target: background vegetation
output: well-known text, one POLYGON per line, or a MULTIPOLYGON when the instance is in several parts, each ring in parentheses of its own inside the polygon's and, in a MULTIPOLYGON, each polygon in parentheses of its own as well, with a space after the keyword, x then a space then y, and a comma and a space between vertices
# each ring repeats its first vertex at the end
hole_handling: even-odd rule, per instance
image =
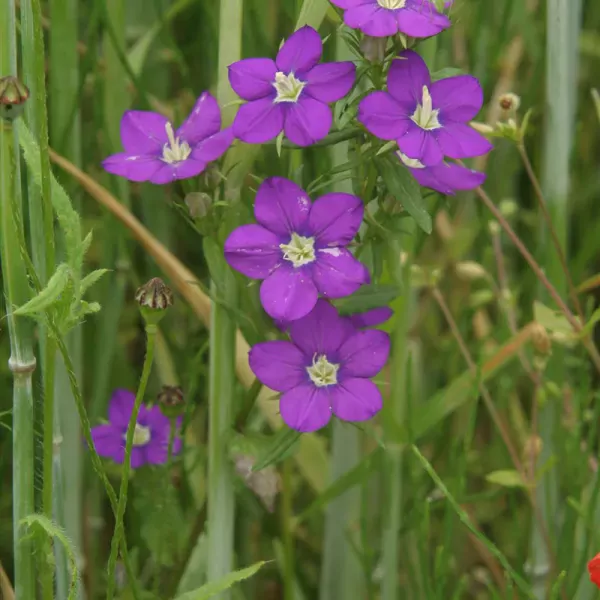
MULTIPOLYGON (((573 337, 538 279, 475 192, 445 199, 431 194, 422 201, 434 219, 432 235, 384 233, 364 251, 382 286, 392 282, 385 253, 403 251, 414 266, 400 297, 391 302, 397 316, 384 327, 394 335, 395 355, 380 382, 389 398, 383 413, 363 428, 336 424, 293 445, 275 464, 248 479, 248 462, 271 448, 279 423, 276 402, 262 395, 248 417, 243 410, 260 393, 238 355, 239 382, 233 380, 228 330, 235 324, 252 344, 274 331, 258 305, 256 288, 231 275, 202 239, 207 218, 191 221, 185 197, 192 187, 131 184, 102 172, 101 159, 120 150, 119 121, 126 108, 154 109, 180 121, 204 89, 218 94, 228 119, 235 111, 224 68, 239 57, 271 56, 296 25, 310 23, 327 39, 328 58, 345 54, 338 13, 324 0, 50 0, 42 3, 50 147, 81 171, 59 160, 52 168, 80 213, 83 232, 95 232, 84 270, 111 269, 88 295, 103 308, 65 336, 92 425, 101 422, 113 388, 137 389, 146 340, 133 292, 150 277, 161 276, 176 291, 176 303, 162 323, 147 398, 154 398, 162 385, 182 385, 186 401, 185 449, 169 473, 163 468, 139 470, 131 480, 126 526, 130 560, 140 582, 158 598, 170 598, 204 584, 206 572, 218 575, 262 561, 270 561, 254 576, 230 591, 233 598, 338 599, 560 598, 592 599, 597 591, 587 579, 586 562, 600 550, 600 481, 597 458, 600 411, 596 372, 582 344, 573 337), (227 515, 208 515, 214 538, 206 537, 207 497, 218 488, 235 502, 232 562, 227 555, 227 515), (225 449, 207 435, 224 426, 211 421, 208 408, 227 396, 232 387, 231 424, 239 414, 237 436, 228 436, 225 449), (209 321, 207 298, 192 291, 202 289, 220 307, 209 321), (200 284, 182 295, 190 271, 200 284), (146 228, 121 213, 110 194, 146 228), (209 391, 209 372, 225 387, 209 391), (225 359, 209 364, 209 347, 225 359), (224 459, 208 470, 208 455, 224 459)), ((502 117, 497 98, 509 90, 522 96, 520 115, 532 109, 525 147, 541 183, 586 323, 596 308, 600 250, 600 103, 593 100, 592 88, 600 86, 600 4, 593 0, 457 0, 451 11, 454 27, 420 47, 434 69, 457 68, 480 77, 487 101, 479 120, 494 126, 502 117)), ((89 598, 104 598, 106 565, 114 523, 111 508, 85 448, 69 380, 59 353, 54 384, 62 489, 55 487, 54 520, 64 529, 82 578, 79 593, 89 598)), ((472 163, 489 174, 485 189, 567 302, 568 286, 525 164, 514 142, 497 138, 494 153, 472 163)), ((250 210, 257 176, 288 175, 308 185, 340 163, 340 147, 277 151, 266 146, 235 149, 232 176, 242 183, 240 211, 250 210)), ((5 321, 0 324, 0 564, 13 580, 12 378, 7 366, 10 348, 5 321)), ((26 27, 38 1, 20 3, 19 72, 32 91, 27 125, 38 132, 44 94, 36 75, 35 34, 26 27)), ((43 416, 47 387, 38 370, 34 376, 36 509, 43 510, 43 416)), ((122 598, 133 598, 130 579, 118 563, 117 586, 122 598)), ((69 575, 57 573, 57 599, 67 598, 69 575)), ((44 263, 33 221, 27 220, 28 238, 44 263)), ((58 565, 65 563, 62 540, 54 537, 58 565)), ((117 486, 120 468, 106 463, 110 480, 117 486)), ((233 209, 214 205, 220 220, 229 218, 233 209)), ((48 556, 37 546, 35 561, 44 565, 48 556)), ((324 179, 328 186, 358 184, 324 179)), ((65 254, 58 235, 56 255, 65 254)))

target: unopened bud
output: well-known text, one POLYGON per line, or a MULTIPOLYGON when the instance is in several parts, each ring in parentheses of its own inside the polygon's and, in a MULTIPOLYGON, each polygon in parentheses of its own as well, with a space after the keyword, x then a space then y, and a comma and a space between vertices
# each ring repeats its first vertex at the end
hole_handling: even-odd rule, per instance
POLYGON ((19 116, 23 111, 25 102, 29 99, 29 90, 18 78, 11 76, 0 78, 0 117, 7 120, 11 120, 19 116))
POLYGON ((191 216, 193 219, 197 219, 206 217, 212 204, 212 199, 208 194, 199 192, 194 192, 187 194, 184 201, 188 208, 191 216))
POLYGON ((360 44, 360 48, 363 55, 367 60, 373 63, 380 63, 384 61, 386 46, 388 41, 388 37, 373 37, 366 34, 360 44))
POLYGON ((459 277, 467 281, 472 281, 480 279, 485 278, 487 274, 485 269, 479 263, 472 261, 465 261, 457 263, 456 268, 456 272, 459 277))
POLYGON ((156 325, 164 315, 166 310, 173 304, 173 296, 172 292, 160 278, 153 278, 138 289, 135 295, 136 300, 140 306, 142 314, 147 323, 156 325))
POLYGON ((552 342, 545 327, 539 323, 532 323, 531 330, 531 338, 534 349, 538 355, 547 356, 551 353, 552 347, 552 342))
POLYGON ((499 101, 500 108, 504 111, 514 113, 520 108, 521 102, 520 97, 513 93, 507 93, 500 96, 499 101))
POLYGON ((182 389, 180 386, 175 386, 163 385, 157 397, 157 402, 162 413, 169 418, 176 418, 183 414, 185 410, 185 401, 182 389))
POLYGON ((485 135, 493 134, 495 131, 494 127, 491 126, 485 123, 478 122, 473 120, 470 124, 472 128, 481 133, 485 135))

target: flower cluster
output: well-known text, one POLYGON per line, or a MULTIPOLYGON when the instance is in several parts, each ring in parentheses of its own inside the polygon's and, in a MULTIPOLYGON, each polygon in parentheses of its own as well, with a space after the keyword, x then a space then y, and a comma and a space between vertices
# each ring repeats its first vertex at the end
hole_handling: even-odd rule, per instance
MULTIPOLYGON (((369 270, 352 254, 352 244, 363 223, 364 201, 348 193, 328 193, 312 201, 300 185, 280 177, 269 177, 260 184, 254 203, 255 223, 240 226, 227 237, 223 253, 230 266, 251 279, 261 280, 260 297, 263 308, 289 340, 268 341, 252 347, 249 358, 251 368, 262 383, 281 393, 280 408, 282 417, 289 426, 300 431, 313 431, 326 425, 332 414, 349 422, 370 419, 382 406, 381 394, 371 379, 382 369, 389 355, 389 335, 373 328, 390 318, 392 312, 386 307, 351 316, 341 316, 331 301, 351 295, 370 280, 369 270)), ((105 170, 135 180, 161 184, 201 174, 209 163, 221 157, 236 138, 254 145, 285 137, 298 146, 310 146, 328 137, 333 121, 330 105, 347 96, 355 85, 357 69, 353 62, 321 62, 324 44, 316 30, 306 25, 286 39, 275 58, 248 58, 229 65, 229 82, 242 101, 231 126, 221 130, 220 108, 209 93, 202 94, 189 117, 177 130, 161 115, 130 110, 123 117, 121 129, 124 152, 105 159, 105 170)), ((396 157, 421 185, 447 195, 482 185, 485 175, 453 162, 490 152, 492 145, 469 124, 483 105, 483 92, 476 77, 462 75, 434 81, 424 61, 414 50, 405 50, 390 61, 386 89, 369 92, 358 104, 357 119, 371 135, 383 141, 371 140, 378 147, 391 140, 397 144, 396 157)), ((450 19, 430 0, 331 0, 342 11, 346 25, 372 37, 383 38, 384 51, 388 36, 401 35, 405 46, 441 32, 451 25, 450 19)))

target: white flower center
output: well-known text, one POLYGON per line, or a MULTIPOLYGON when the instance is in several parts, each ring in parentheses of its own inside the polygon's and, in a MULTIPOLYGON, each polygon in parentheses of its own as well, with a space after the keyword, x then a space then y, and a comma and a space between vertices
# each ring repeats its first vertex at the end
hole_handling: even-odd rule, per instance
POLYGON ((150 428, 146 427, 136 424, 135 427, 133 441, 133 445, 134 447, 146 445, 151 439, 151 435, 150 428))
POLYGON ((380 7, 387 9, 400 9, 405 7, 406 0, 376 0, 380 7))
POLYGON ((432 104, 432 99, 429 90, 427 86, 423 86, 423 90, 422 103, 417 105, 417 108, 411 118, 420 128, 427 130, 433 130, 441 128, 441 125, 438 118, 439 113, 439 109, 433 109, 432 104))
POLYGON ((339 368, 338 364, 330 363, 325 355, 321 355, 317 358, 313 356, 313 364, 309 367, 307 367, 307 371, 311 380, 316 387, 323 387, 337 384, 337 372, 339 368))
POLYGON ((178 137, 176 139, 171 123, 167 123, 165 127, 169 142, 163 146, 162 160, 169 164, 175 164, 186 160, 191 153, 191 149, 188 143, 184 141, 180 141, 178 137))
POLYGON ((294 74, 292 73, 286 75, 282 72, 277 72, 275 76, 275 80, 272 84, 277 93, 277 97, 275 99, 274 103, 287 102, 297 102, 306 83, 296 78, 294 74))
POLYGON ((419 161, 418 159, 414 159, 409 157, 400 151, 397 151, 396 153, 401 161, 407 166, 411 168, 418 169, 422 169, 426 168, 424 164, 419 161))
POLYGON ((283 258, 291 262, 295 268, 303 266, 312 262, 315 260, 314 238, 312 238, 301 236, 292 232, 290 242, 287 244, 281 244, 279 246, 283 253, 283 258))

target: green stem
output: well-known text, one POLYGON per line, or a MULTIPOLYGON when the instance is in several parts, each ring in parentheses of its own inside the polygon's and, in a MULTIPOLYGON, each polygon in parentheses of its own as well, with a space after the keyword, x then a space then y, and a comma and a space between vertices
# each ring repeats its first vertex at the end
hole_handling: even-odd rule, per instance
POLYGON ((291 459, 284 460, 282 468, 282 491, 281 514, 281 529, 283 534, 284 560, 284 600, 295 600, 295 584, 294 536, 291 527, 293 512, 292 464, 291 459))
MULTIPOLYGON (((54 227, 51 200, 50 165, 48 151, 48 130, 47 123, 44 40, 41 22, 41 9, 39 0, 22 0, 20 12, 24 83, 29 87, 31 100, 26 104, 25 119, 40 147, 40 162, 42 169, 42 188, 41 193, 32 174, 28 173, 28 200, 33 264, 41 285, 46 284, 55 267, 54 227)), ((60 468, 54 455, 54 389, 56 346, 50 338, 46 327, 41 326, 39 330, 42 376, 44 392, 43 401, 43 473, 42 510, 47 519, 53 519, 53 497, 61 491, 53 482, 54 467, 60 468)), ((47 600, 52 600, 54 591, 52 566, 42 557, 41 576, 42 595, 47 600)), ((63 552, 63 560, 58 560, 56 567, 58 590, 64 589, 58 583, 68 584, 68 573, 66 557, 63 552)), ((50 541, 45 552, 51 552, 50 541)))
MULTIPOLYGON (((0 122, 0 257, 11 351, 9 362, 9 367, 13 375, 13 421, 12 425, 13 443, 13 530, 14 582, 15 597, 20 599, 35 598, 36 578, 33 561, 33 544, 30 537, 21 535, 22 520, 34 513, 34 444, 32 375, 37 365, 33 351, 33 328, 28 319, 14 317, 11 310, 29 300, 30 294, 25 265, 21 253, 20 241, 23 235, 20 178, 20 164, 17 159, 18 143, 15 132, 10 125, 0 122)), ((17 74, 16 47, 16 19, 14 2, 3 1, 0 5, 0 75, 17 74)))
POLYGON ((117 507, 115 529, 111 544, 111 551, 108 563, 107 600, 112 600, 116 583, 115 572, 119 546, 124 529, 124 517, 127 501, 127 497, 130 469, 130 459, 133 446, 134 436, 138 415, 145 393, 150 374, 152 369, 157 329, 156 325, 146 324, 146 330, 147 338, 146 355, 133 409, 128 426, 126 439, 125 454, 122 470, 119 498, 117 507))

